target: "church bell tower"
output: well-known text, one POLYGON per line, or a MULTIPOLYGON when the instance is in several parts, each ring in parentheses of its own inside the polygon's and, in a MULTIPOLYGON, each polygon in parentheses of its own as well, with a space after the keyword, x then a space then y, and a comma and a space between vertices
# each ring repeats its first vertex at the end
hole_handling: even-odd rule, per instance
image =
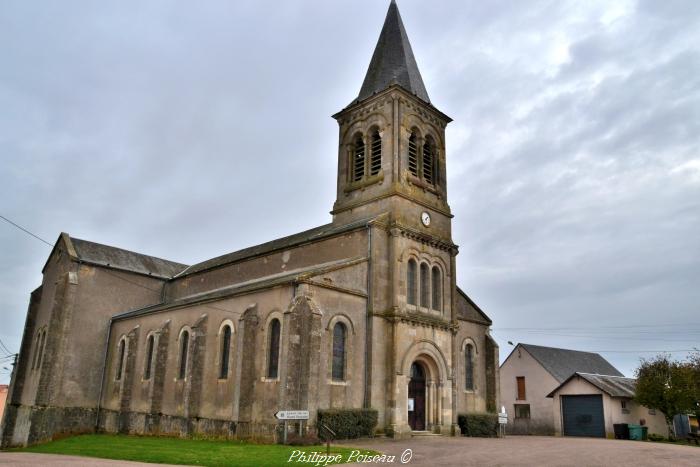
POLYGON ((447 201, 445 142, 445 127, 452 120, 432 105, 419 71, 396 2, 392 1, 358 97, 344 109, 333 116, 339 123, 337 197, 333 209, 334 223, 345 223, 386 213, 396 222, 451 242, 450 220, 452 216, 447 201))
POLYGON ((445 127, 452 120, 432 105, 421 76, 396 3, 392 0, 358 97, 334 117, 339 125, 337 196, 333 209, 333 222, 339 226, 366 220, 373 226, 369 238, 370 260, 367 332, 371 335, 366 354, 367 379, 366 406, 386 408, 378 416, 388 435, 396 437, 410 436, 411 431, 429 430, 439 433, 456 433, 458 390, 453 368, 457 359, 457 336, 461 329, 457 319, 455 264, 457 249, 451 237, 451 212, 447 201, 445 127))

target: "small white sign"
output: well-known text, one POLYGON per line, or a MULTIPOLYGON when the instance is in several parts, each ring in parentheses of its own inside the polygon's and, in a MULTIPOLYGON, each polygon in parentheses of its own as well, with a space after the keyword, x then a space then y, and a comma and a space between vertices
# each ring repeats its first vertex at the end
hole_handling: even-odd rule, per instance
POLYGON ((415 402, 413 398, 409 398, 408 401, 408 411, 414 411, 415 403, 415 402))
POLYGON ((507 419, 508 417, 506 412, 503 412, 498 414, 498 423, 501 424, 507 424, 507 419))
POLYGON ((274 416, 279 420, 305 420, 309 419, 309 410, 293 410, 291 411, 278 411, 274 416))

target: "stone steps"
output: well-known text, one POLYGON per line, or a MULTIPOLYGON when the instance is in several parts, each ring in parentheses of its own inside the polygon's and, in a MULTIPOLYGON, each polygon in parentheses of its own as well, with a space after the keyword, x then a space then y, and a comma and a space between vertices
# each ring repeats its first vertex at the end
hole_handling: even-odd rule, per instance
POLYGON ((414 430, 411 434, 412 437, 439 437, 443 436, 442 434, 430 432, 431 431, 418 431, 414 430))

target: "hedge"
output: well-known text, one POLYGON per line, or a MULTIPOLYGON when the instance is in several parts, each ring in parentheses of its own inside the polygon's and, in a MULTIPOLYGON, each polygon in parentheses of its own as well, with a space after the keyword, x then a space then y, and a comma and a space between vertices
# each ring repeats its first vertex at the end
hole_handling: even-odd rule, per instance
POLYGON ((378 414, 377 410, 371 409, 328 409, 328 410, 318 410, 318 420, 317 425, 320 435, 326 436, 321 426, 325 425, 335 432, 335 439, 346 439, 373 436, 375 428, 378 422, 378 414))
POLYGON ((498 415, 491 413, 471 413, 469 414, 458 414, 458 424, 464 436, 477 437, 496 437, 498 434, 498 415))

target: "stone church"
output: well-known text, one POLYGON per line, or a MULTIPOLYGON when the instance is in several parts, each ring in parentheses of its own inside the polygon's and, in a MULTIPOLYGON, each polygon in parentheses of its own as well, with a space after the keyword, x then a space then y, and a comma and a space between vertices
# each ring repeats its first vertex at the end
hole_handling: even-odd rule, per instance
POLYGON ((445 126, 452 120, 430 102, 396 4, 392 2, 358 97, 334 116, 339 126, 337 193, 329 224, 189 266, 61 234, 44 266, 42 284, 31 293, 18 363, 14 370, 1 433, 2 447, 31 444, 64 434, 96 431, 239 437, 272 437, 277 427, 277 410, 309 410, 312 428, 319 408, 370 408, 378 410, 378 431, 398 438, 419 431, 458 435, 457 414, 494 411, 498 405, 498 347, 488 332, 492 321, 458 286, 455 265, 458 248, 451 236, 452 213, 447 201, 445 126))

